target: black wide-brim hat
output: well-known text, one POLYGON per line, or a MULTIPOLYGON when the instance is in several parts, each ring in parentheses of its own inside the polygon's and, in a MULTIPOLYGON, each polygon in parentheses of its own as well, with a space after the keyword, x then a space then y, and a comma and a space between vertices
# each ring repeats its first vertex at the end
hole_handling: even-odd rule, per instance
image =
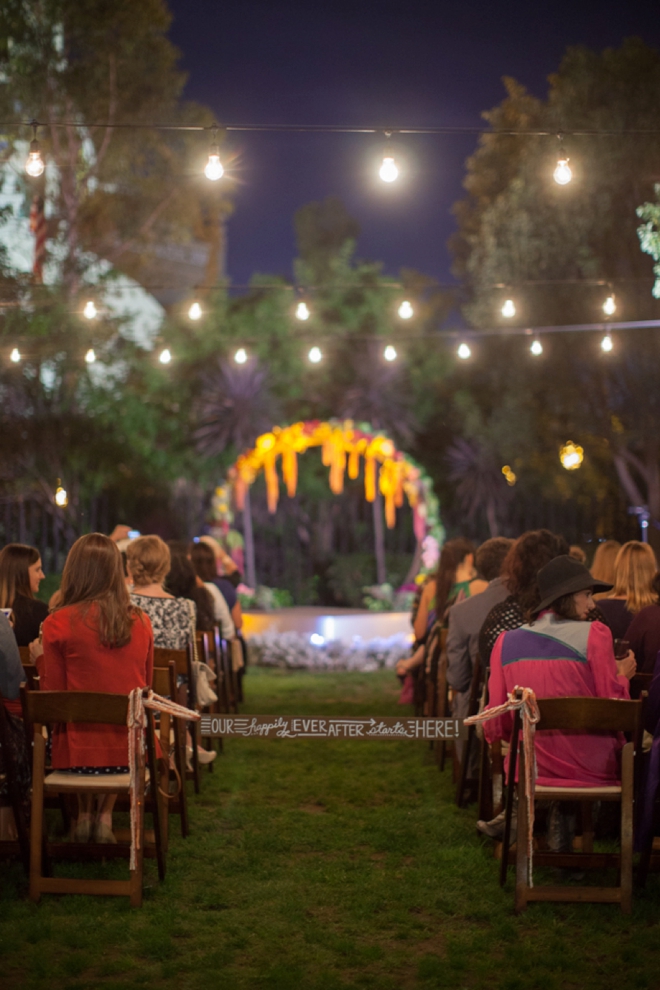
POLYGON ((534 608, 534 613, 538 613, 563 596, 590 589, 597 591, 604 591, 611 590, 612 585, 594 578, 586 567, 581 563, 567 555, 562 555, 555 558, 541 568, 537 575, 537 579, 542 602, 534 608))

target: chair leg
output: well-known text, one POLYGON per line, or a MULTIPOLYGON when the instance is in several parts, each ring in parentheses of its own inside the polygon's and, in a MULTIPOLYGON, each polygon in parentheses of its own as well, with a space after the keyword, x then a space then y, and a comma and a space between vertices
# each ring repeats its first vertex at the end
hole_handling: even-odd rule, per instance
POLYGON ((527 810, 524 786, 524 755, 521 754, 519 766, 518 801, 516 856, 516 881, 514 910, 517 915, 527 908, 528 878, 527 833, 528 826, 527 819, 527 810))
MULTIPOLYGON (((147 757, 150 777, 151 797, 151 804, 159 879, 164 882, 166 869, 163 830, 163 822, 167 815, 163 816, 162 811, 162 797, 160 791, 162 780, 157 765, 153 742, 154 738, 153 716, 151 712, 147 710, 147 757)), ((165 764, 169 769, 169 761, 164 759, 165 764)))
POLYGON ((45 740, 39 731, 34 737, 33 750, 33 779, 31 817, 29 897, 32 901, 39 902, 41 895, 42 859, 44 815, 44 783, 45 761, 45 740))
POLYGON ((176 764, 180 779, 179 808, 181 831, 182 837, 187 837, 189 833, 186 782, 186 757, 185 724, 179 719, 174 719, 175 745, 175 756, 176 764))
POLYGON ((455 801, 458 807, 461 808, 466 806, 465 795, 465 791, 467 784, 469 765, 475 733, 475 726, 470 726, 468 730, 468 736, 464 743, 458 783, 456 793, 455 801))
POLYGON ((630 914, 632 910, 632 871, 633 849, 633 770, 634 754, 633 743, 627 743, 624 747, 622 756, 621 823, 621 908, 623 913, 630 914))
POLYGON ((594 832, 593 819, 593 803, 585 800, 581 805, 582 837, 582 853, 593 853, 594 832))

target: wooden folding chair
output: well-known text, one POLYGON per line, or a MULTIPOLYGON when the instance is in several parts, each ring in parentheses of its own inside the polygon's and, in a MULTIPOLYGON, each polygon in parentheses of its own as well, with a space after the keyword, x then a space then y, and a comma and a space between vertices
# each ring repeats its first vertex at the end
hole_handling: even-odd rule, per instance
MULTIPOLYGON (((186 681, 186 706, 192 710, 196 710, 196 703, 195 684, 193 666, 193 649, 191 644, 184 650, 178 650, 163 648, 154 648, 154 667, 168 667, 170 661, 174 663, 177 677, 184 677, 186 681)), ((192 770, 185 773, 185 779, 192 779, 195 793, 199 795, 201 786, 199 769, 197 723, 187 723, 190 730, 192 753, 192 770)), ((178 696, 172 700, 179 701, 178 696)))
POLYGON ((23 801, 20 790, 18 774, 14 759, 9 718, 0 693, 0 747, 2 752, 3 768, 0 774, 0 783, 5 782, 7 789, 7 799, 0 799, 0 806, 12 808, 17 836, 17 840, 0 840, 0 856, 5 857, 18 855, 21 859, 25 872, 29 877, 30 857, 30 851, 29 830, 25 815, 23 801))
MULTIPOLYGON (((43 893, 76 893, 98 895, 129 896, 131 906, 142 906, 142 896, 144 841, 144 819, 146 768, 144 759, 138 756, 136 813, 138 825, 139 843, 136 853, 136 865, 128 880, 75 879, 43 876, 42 867, 42 841, 44 834, 44 797, 49 794, 130 794, 130 774, 91 776, 72 774, 56 770, 46 774, 45 761, 45 741, 41 729, 46 723, 127 725, 128 696, 86 692, 25 692, 25 705, 34 728, 32 814, 30 850, 30 899, 39 901, 43 893)), ((90 859, 93 854, 114 857, 128 854, 130 847, 117 845, 98 845, 91 843, 77 846, 90 859)), ((158 813, 158 802, 154 802, 154 819, 157 847, 161 849, 159 856, 159 873, 164 873, 158 813)), ((153 722, 147 710, 147 738, 149 761, 153 764, 153 722)), ((75 851, 75 844, 68 843, 68 849, 75 851)), ((55 848, 49 843, 51 854, 55 848)))
POLYGON ((25 666, 26 665, 32 665, 33 662, 30 653, 29 646, 18 646, 21 663, 25 666))
MULTIPOLYGON (((181 720, 176 718, 172 719, 168 713, 161 713, 159 735, 163 755, 168 754, 172 751, 171 741, 172 735, 174 741, 173 752, 176 770, 178 775, 178 794, 168 796, 167 813, 179 815, 182 838, 188 837, 189 831, 187 800, 185 784, 186 774, 186 750, 185 727, 181 720)), ((153 667, 152 687, 155 693, 176 700, 176 672, 174 663, 170 662, 167 668, 153 667)), ((169 794, 170 771, 168 758, 167 772, 162 775, 161 790, 169 794)))
MULTIPOLYGON (((476 728, 473 724, 468 727, 468 736, 463 742, 461 759, 459 764, 458 781, 456 791, 455 800, 458 807, 465 807, 467 802, 465 797, 471 756, 476 740, 476 728)), ((467 716, 469 717, 478 713, 482 682, 481 674, 482 668, 480 656, 477 654, 474 662, 468 704, 467 716)))
MULTIPOLYGON (((561 852, 541 851, 534 853, 534 866, 548 866, 573 869, 601 869, 612 867, 619 869, 619 885, 611 887, 597 886, 528 885, 527 832, 527 811, 525 781, 525 757, 521 746, 519 752, 515 908, 516 913, 523 912, 531 901, 619 903, 624 914, 632 911, 633 806, 635 752, 640 752, 643 726, 643 702, 603 698, 577 697, 538 699, 540 717, 536 732, 545 730, 604 733, 627 732, 633 739, 624 745, 621 760, 621 784, 591 787, 535 786, 535 800, 579 802, 582 809, 582 852, 561 852), (619 854, 593 852, 592 805, 596 802, 619 802, 621 810, 621 846, 619 854)), ((517 711, 514 723, 510 761, 510 782, 515 778, 515 763, 521 737, 520 715, 517 711)), ((504 874, 508 858, 506 837, 503 852, 504 874)), ((509 818, 511 807, 508 803, 507 808, 509 818)))

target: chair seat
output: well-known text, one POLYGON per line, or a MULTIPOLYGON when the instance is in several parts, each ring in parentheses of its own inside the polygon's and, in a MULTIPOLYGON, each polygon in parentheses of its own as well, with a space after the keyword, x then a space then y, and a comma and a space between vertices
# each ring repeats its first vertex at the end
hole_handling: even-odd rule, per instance
MULTIPOLYGON (((47 776, 44 781, 44 788, 46 792, 56 793, 63 792, 79 792, 87 790, 92 793, 109 793, 128 792, 130 787, 130 773, 101 775, 73 774, 63 771, 55 771, 47 776)), ((145 768, 145 780, 149 781, 149 769, 145 768)))
POLYGON ((535 785, 535 796, 540 797, 545 796, 560 797, 564 800, 587 800, 585 799, 597 800, 601 798, 612 797, 621 794, 621 785, 589 787, 576 787, 535 785))

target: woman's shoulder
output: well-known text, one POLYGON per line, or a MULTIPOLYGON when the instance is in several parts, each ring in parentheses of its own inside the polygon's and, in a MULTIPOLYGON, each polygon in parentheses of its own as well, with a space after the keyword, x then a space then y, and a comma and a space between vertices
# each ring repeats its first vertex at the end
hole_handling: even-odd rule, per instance
POLYGON ((15 598, 13 608, 20 611, 24 614, 28 613, 37 616, 41 615, 45 617, 48 613, 48 604, 38 599, 29 597, 18 593, 15 598))

